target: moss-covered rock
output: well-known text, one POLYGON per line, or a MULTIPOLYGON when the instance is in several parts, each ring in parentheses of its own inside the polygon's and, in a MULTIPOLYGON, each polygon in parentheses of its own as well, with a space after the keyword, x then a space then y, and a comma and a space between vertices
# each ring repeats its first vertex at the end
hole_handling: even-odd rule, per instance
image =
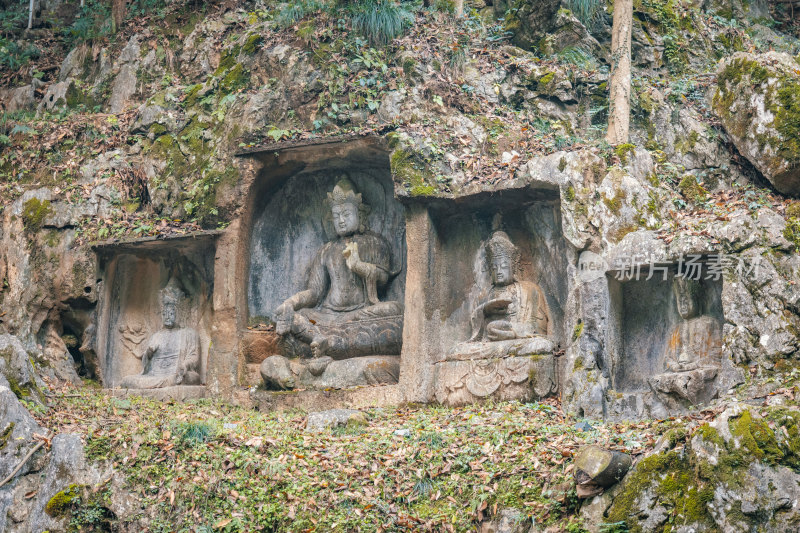
POLYGON ((781 408, 768 409, 763 417, 754 411, 731 407, 714 421, 700 426, 691 435, 684 431, 664 434, 660 451, 641 460, 624 479, 607 511, 608 521, 622 523, 631 531, 677 531, 690 526, 697 530, 733 531, 758 530, 777 531, 800 518, 793 512, 778 515, 779 506, 774 503, 780 497, 791 497, 797 490, 797 453, 800 449, 796 438, 800 433, 800 411, 781 408))
POLYGON ((717 88, 713 96, 712 107, 739 151, 783 194, 800 195, 800 70, 794 58, 785 53, 769 52, 764 54, 736 53, 721 65, 718 71, 717 88))
POLYGON ((73 484, 58 492, 52 497, 48 501, 45 506, 45 512, 52 517, 59 517, 64 515, 70 510, 72 505, 80 496, 80 486, 73 484))
POLYGON ((51 205, 48 200, 41 200, 35 197, 28 200, 23 204, 21 216, 24 226, 27 231, 34 232, 38 231, 42 226, 46 217, 52 213, 51 205))

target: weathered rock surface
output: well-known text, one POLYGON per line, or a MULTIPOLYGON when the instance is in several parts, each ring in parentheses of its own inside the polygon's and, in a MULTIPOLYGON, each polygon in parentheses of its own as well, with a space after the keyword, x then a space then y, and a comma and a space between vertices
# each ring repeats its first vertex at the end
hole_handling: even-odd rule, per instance
MULTIPOLYGON (((8 387, 0 375, 0 480, 5 479, 13 470, 32 447, 34 432, 44 436, 44 431, 8 387)), ((21 471, 20 475, 24 475, 28 470, 29 466, 25 465, 21 471)))
POLYGON ((640 460, 613 491, 597 497, 588 504, 582 516, 591 522, 591 531, 598 531, 601 523, 625 522, 631 531, 661 531, 665 524, 680 525, 682 530, 739 532, 752 531, 793 531, 800 520, 800 491, 798 484, 800 477, 795 470, 799 460, 797 438, 800 433, 800 411, 780 408, 766 408, 762 416, 753 410, 734 403, 713 421, 696 429, 691 435, 680 429, 672 430, 663 437, 652 454, 640 460))
POLYGON ((366 424, 366 419, 361 411, 349 409, 333 409, 333 410, 314 412, 309 413, 306 425, 306 430, 312 432, 319 432, 329 428, 343 427, 348 426, 357 426, 366 424))
POLYGON ((783 194, 800 196, 800 117, 800 84, 799 65, 795 58, 785 53, 771 52, 756 54, 740 52, 723 62, 719 65, 717 87, 712 99, 712 107, 739 151, 783 194))
POLYGON ((30 356, 18 338, 3 333, 0 337, 0 373, 6 380, 10 389, 20 397, 41 402, 42 398, 39 389, 40 385, 39 378, 32 365, 30 356))

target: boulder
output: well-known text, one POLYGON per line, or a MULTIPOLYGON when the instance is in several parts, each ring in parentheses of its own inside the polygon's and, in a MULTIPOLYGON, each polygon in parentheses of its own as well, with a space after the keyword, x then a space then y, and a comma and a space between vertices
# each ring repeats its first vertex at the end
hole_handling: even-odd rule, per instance
MULTIPOLYGON (((800 411, 781 407, 762 409, 763 419, 755 409, 733 403, 710 423, 699 426, 693 433, 677 427, 663 436, 651 454, 639 460, 623 480, 611 490, 611 494, 596 498, 590 502, 594 517, 605 523, 625 522, 626 527, 637 531, 660 531, 668 529, 669 525, 680 524, 680 531, 796 531, 800 513, 796 503, 800 498, 800 477, 792 467, 797 459, 792 437, 800 428, 800 411)), ((588 523, 589 531, 598 531, 601 524, 588 523)), ((592 519, 587 513, 583 518, 592 519)))
POLYGON ((345 409, 335 409, 331 410, 309 413, 306 425, 306 430, 310 432, 320 432, 328 428, 366 425, 367 422, 365 417, 359 410, 345 409))
MULTIPOLYGON (((510 9, 505 23, 506 29, 513 33, 512 42, 521 48, 530 49, 536 46, 541 39, 555 28, 555 20, 561 4, 560 0, 547 0, 539 1, 523 0, 510 9)), ((511 8, 511 2, 496 0, 493 6, 496 17, 503 17, 507 9, 511 8)))
POLYGON ((35 106, 35 91, 42 83, 38 80, 34 79, 32 84, 10 89, 0 89, 0 109, 4 109, 5 113, 10 113, 22 110, 32 110, 35 106))
POLYGON ((749 160, 768 181, 782 194, 800 196, 800 74, 800 65, 795 58, 785 53, 771 52, 756 54, 740 52, 721 62, 717 72, 718 76, 717 86, 712 99, 712 108, 740 153, 749 160))
POLYGON ((87 464, 84 447, 78 434, 58 434, 52 440, 49 462, 43 472, 44 478, 29 516, 29 526, 31 531, 56 531, 65 530, 70 516, 69 506, 72 501, 80 496, 85 486, 91 486, 97 478, 96 472, 87 464))
MULTIPOLYGON (((0 480, 5 479, 34 445, 33 440, 34 432, 44 436, 45 432, 20 402, 8 386, 8 382, 0 375, 0 480)), ((27 471, 27 464, 19 471, 18 475, 24 475, 27 471)))
POLYGON ((0 376, 5 378, 7 387, 18 397, 41 402, 42 400, 37 376, 32 365, 30 356, 18 338, 7 334, 1 334, 0 339, 0 376))

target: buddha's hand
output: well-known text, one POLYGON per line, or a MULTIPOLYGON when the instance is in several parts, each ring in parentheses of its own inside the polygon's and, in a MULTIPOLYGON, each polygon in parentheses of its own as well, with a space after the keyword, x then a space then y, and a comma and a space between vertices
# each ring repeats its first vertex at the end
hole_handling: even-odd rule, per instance
POLYGON ((486 336, 489 341, 496 341, 511 340, 517 338, 516 334, 510 321, 502 320, 495 320, 486 325, 486 336))
MULTIPOLYGON (((138 358, 144 361, 145 361, 152 357, 153 354, 158 350, 158 346, 154 347, 148 347, 145 351, 140 354, 142 355, 137 355, 138 358)), ((136 354, 136 352, 133 353, 136 354)))
POLYGON ((294 314, 294 308, 289 302, 285 302, 275 309, 276 322, 275 323, 276 333, 280 335, 284 335, 290 332, 294 314))
POLYGON ((180 385, 183 381, 186 371, 186 370, 183 364, 179 365, 178 370, 176 377, 175 384, 180 385))
POLYGON ((342 253, 345 258, 346 266, 352 271, 357 268, 357 265, 361 262, 358 249, 358 244, 354 242, 349 242, 346 246, 342 253))
POLYGON ((360 259, 357 243, 352 242, 347 244, 342 253, 345 258, 346 264, 349 270, 363 278, 366 278, 375 273, 377 268, 375 265, 365 262, 360 259))
POLYGON ((493 314, 500 313, 506 311, 511 303, 511 300, 502 298, 495 298, 497 299, 492 299, 486 302, 483 307, 485 313, 489 314, 493 314))

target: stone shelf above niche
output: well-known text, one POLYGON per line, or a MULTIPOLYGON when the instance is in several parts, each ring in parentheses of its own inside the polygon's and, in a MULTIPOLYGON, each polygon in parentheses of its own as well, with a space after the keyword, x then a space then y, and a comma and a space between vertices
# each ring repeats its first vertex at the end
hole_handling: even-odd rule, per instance
POLYGON ((213 317, 212 301, 216 240, 221 232, 205 231, 166 239, 147 238, 120 242, 103 243, 95 246, 100 276, 103 281, 98 309, 96 346, 104 386, 125 395, 140 393, 147 396, 179 399, 203 397, 207 379, 209 350, 211 342, 213 317))

